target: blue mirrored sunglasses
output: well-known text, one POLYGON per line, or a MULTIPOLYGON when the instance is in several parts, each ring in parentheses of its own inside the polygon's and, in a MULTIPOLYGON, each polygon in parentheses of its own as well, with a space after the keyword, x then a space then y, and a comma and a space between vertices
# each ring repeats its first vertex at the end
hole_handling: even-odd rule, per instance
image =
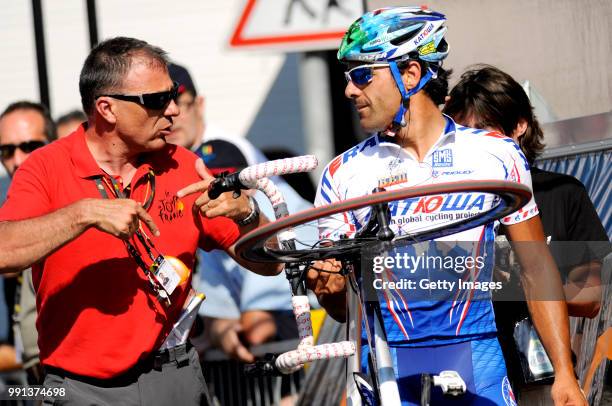
POLYGON ((373 69, 383 67, 387 67, 390 65, 387 63, 377 63, 375 64, 360 65, 353 68, 348 71, 344 72, 347 82, 352 82, 356 85, 361 86, 365 85, 371 82, 373 77, 373 69))

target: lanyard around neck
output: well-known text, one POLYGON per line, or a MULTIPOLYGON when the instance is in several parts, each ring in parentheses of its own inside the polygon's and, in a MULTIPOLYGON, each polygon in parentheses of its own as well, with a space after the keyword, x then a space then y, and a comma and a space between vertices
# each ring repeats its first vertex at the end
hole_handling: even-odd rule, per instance
MULTIPOLYGON (((127 198, 125 191, 126 190, 121 188, 118 181, 113 177, 109 175, 108 177, 100 176, 95 179, 98 189, 103 198, 110 198, 108 194, 107 189, 111 191, 116 198, 127 198)), ((156 181, 155 180, 155 175, 153 170, 149 170, 146 175, 146 181, 147 183, 145 193, 145 199, 142 204, 143 208, 147 210, 151 207, 154 198, 156 181)))
MULTIPOLYGON (((147 277, 150 283, 152 288, 158 297, 169 307, 170 302, 168 297, 161 297, 160 290, 151 274, 151 270, 146 264, 136 247, 129 240, 124 240, 127 249, 129 254, 143 271, 147 277)), ((102 175, 94 179, 98 190, 103 199, 111 199, 107 190, 110 190, 115 198, 126 198, 126 195, 116 180, 109 176, 108 179, 102 175)), ((138 230, 134 233, 145 249, 152 262, 152 266, 158 266, 160 261, 163 257, 155 247, 153 243, 144 232, 138 230), (157 253, 157 255, 152 254, 154 249, 157 253)), ((153 172, 149 171, 147 180, 148 188, 147 190, 148 196, 143 204, 143 208, 146 210, 151 206, 155 190, 155 177, 153 172)))

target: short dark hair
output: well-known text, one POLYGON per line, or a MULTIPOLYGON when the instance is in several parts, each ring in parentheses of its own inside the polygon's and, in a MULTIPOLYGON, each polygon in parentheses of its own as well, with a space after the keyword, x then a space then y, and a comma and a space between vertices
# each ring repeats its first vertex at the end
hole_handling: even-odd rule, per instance
POLYGON ((446 96, 448 95, 449 84, 448 82, 450 77, 452 73, 452 69, 446 70, 441 67, 439 67, 437 71, 437 77, 430 79, 422 89, 432 100, 437 106, 444 104, 446 96))
POLYGON ((67 123, 73 121, 78 121, 82 122, 87 121, 87 116, 80 110, 73 110, 69 112, 64 114, 57 118, 56 123, 57 126, 59 126, 67 123))
POLYGON ((511 136, 521 119, 526 121, 527 125, 526 132, 519 139, 519 144, 529 163, 532 164, 544 148, 542 129, 534 113, 528 97, 521 85, 508 74, 495 67, 488 65, 477 65, 464 72, 459 81, 450 92, 450 97, 445 106, 443 112, 451 116, 458 122, 465 122, 472 121, 476 127, 481 128, 489 127, 499 129, 507 136, 511 136))
POLYGON ((83 110, 87 115, 91 115, 96 97, 120 87, 123 82, 124 77, 129 71, 133 58, 137 56, 145 56, 167 69, 168 60, 166 52, 159 47, 153 46, 144 41, 133 38, 123 37, 115 37, 102 42, 92 49, 85 61, 80 75, 79 86, 83 110))
POLYGON ((55 124, 53 120, 47 107, 43 104, 29 101, 20 101, 10 104, 0 115, 0 119, 13 112, 21 110, 31 110, 39 113, 43 117, 44 123, 44 133, 49 141, 55 140, 57 137, 55 124))

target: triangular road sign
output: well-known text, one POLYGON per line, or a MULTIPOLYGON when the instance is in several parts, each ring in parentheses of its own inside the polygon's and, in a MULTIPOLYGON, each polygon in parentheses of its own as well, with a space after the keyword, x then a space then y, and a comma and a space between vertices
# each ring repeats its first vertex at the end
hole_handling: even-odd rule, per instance
POLYGON ((364 0, 247 0, 236 27, 230 40, 230 46, 244 48, 297 50, 316 50, 337 48, 344 33, 353 21, 364 13, 364 0))

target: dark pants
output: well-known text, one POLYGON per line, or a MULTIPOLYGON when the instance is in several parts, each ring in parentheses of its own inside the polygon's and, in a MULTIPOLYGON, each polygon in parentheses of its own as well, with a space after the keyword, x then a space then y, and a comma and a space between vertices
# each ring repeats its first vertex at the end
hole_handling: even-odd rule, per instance
POLYGON ((64 405, 194 405, 209 405, 208 394, 199 361, 197 351, 193 348, 187 349, 183 345, 167 351, 160 356, 154 357, 135 373, 108 380, 94 379, 76 375, 52 368, 48 368, 44 383, 45 388, 66 388, 66 397, 62 399, 45 398, 43 404, 64 405))

